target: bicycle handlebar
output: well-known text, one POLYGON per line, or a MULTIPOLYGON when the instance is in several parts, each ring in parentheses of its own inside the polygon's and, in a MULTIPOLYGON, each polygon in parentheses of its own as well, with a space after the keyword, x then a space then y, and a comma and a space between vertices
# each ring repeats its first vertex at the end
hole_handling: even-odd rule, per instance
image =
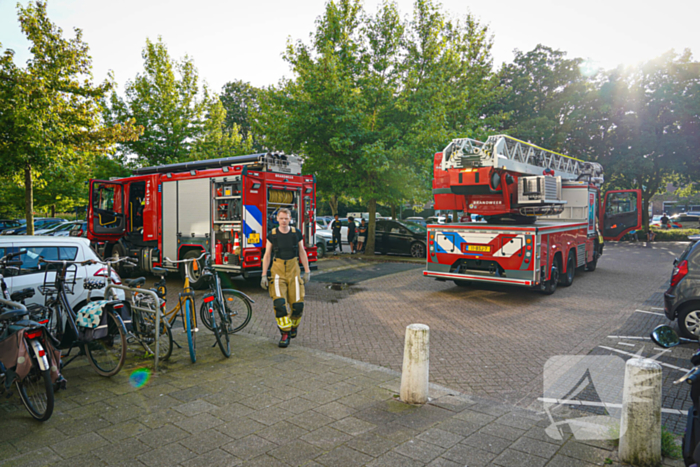
POLYGON ((94 264, 98 262, 97 261, 90 259, 84 261, 64 260, 48 260, 40 257, 38 261, 39 263, 50 264, 59 264, 63 265, 74 264, 81 265, 81 266, 94 264))

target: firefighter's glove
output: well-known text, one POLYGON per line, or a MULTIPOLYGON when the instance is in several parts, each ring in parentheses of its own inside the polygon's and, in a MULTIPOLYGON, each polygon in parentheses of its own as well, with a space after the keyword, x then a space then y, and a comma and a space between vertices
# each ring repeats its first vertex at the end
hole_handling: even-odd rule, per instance
POLYGON ((303 282, 305 285, 309 283, 311 278, 311 272, 305 272, 303 282))
POLYGON ((260 284, 263 289, 267 290, 269 285, 269 281, 267 276, 266 275, 261 278, 261 282, 260 284))

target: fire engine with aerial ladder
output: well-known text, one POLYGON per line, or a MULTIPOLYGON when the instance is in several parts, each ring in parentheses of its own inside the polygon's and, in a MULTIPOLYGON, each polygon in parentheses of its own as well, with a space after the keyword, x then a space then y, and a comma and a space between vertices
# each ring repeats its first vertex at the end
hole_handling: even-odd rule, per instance
POLYGON ((428 248, 425 275, 442 281, 451 280, 460 286, 483 282, 497 283, 535 288, 546 294, 552 294, 558 286, 571 286, 576 269, 595 270, 599 258, 603 252, 604 240, 618 240, 628 232, 641 228, 641 190, 611 190, 601 195, 601 186, 604 181, 602 166, 544 149, 506 135, 492 135, 484 142, 469 138, 455 139, 441 152, 435 154, 433 165, 433 190, 435 209, 476 214, 484 218, 486 223, 468 222, 428 226, 428 248))

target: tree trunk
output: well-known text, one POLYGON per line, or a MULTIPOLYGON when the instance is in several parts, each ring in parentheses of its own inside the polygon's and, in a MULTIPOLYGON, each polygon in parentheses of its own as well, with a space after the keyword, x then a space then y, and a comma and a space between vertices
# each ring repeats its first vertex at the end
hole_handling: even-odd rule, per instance
POLYGON ((27 228, 26 235, 34 235, 34 228, 33 221, 34 223, 33 212, 33 196, 32 173, 31 165, 29 163, 25 168, 25 212, 27 224, 27 228))
POLYGON ((377 203, 375 199, 371 199, 368 203, 369 219, 367 237, 367 244, 365 250, 365 256, 374 256, 375 252, 375 237, 376 215, 376 205, 377 203))
POLYGON ((396 215, 396 206, 392 204, 391 207, 391 215, 392 219, 396 221, 397 220, 396 215))
POLYGON ((332 195, 334 196, 331 196, 328 202, 332 212, 332 216, 335 216, 338 212, 338 199, 337 195, 332 195))
POLYGON ((56 217, 55 213, 56 209, 56 207, 57 206, 53 205, 51 207, 51 217, 54 218, 56 217))

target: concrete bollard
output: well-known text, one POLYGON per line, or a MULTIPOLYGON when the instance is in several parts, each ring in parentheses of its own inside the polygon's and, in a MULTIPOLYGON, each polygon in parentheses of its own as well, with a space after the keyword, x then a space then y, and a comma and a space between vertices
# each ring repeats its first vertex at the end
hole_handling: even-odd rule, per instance
POLYGON ((640 467, 647 467, 660 466, 662 461, 661 452, 661 414, 662 392, 662 368, 659 363, 649 359, 632 358, 626 362, 623 396, 623 405, 620 432, 619 454, 620 460, 640 467))
POLYGON ((411 404, 425 404, 428 400, 429 368, 429 326, 422 324, 412 324, 406 327, 404 354, 402 372, 400 392, 400 397, 403 402, 411 404))

